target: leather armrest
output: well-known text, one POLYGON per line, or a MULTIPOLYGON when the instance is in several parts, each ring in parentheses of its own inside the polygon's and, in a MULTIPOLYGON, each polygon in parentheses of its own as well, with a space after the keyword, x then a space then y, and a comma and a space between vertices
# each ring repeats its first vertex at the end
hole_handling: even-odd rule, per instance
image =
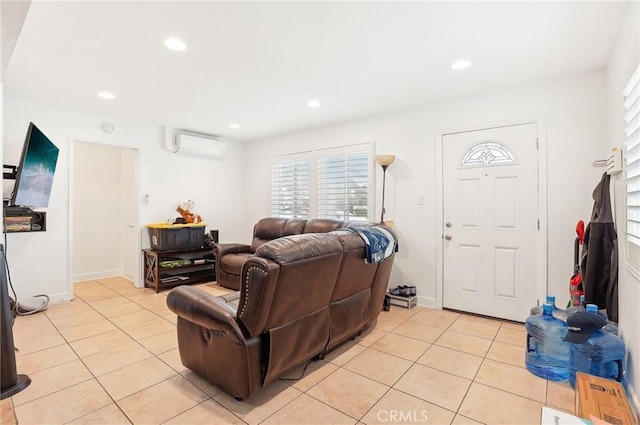
POLYGON ((244 244, 230 243, 232 244, 216 244, 214 247, 216 254, 218 258, 228 254, 249 253, 253 253, 250 245, 244 244))
POLYGON ((174 288, 167 296, 167 304, 169 309, 181 317, 202 327, 215 331, 223 335, 232 330, 240 339, 244 339, 243 334, 236 321, 236 313, 235 309, 223 302, 214 295, 190 286, 185 285, 174 288))

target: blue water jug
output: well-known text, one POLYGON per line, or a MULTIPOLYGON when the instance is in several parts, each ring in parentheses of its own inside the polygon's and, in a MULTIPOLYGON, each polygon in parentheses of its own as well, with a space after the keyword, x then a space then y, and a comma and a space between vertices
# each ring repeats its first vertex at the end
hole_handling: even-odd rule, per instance
POLYGON ((545 302, 542 314, 531 316, 526 319, 525 325, 527 332, 527 345, 525 357, 525 363, 528 370, 537 376, 555 381, 567 380, 569 376, 569 366, 570 344, 562 340, 567 332, 567 323, 553 316, 553 305, 545 302))
MULTIPOLYGON (((603 327, 590 333, 588 339, 582 343, 572 343, 570 350, 570 383, 574 388, 575 384, 576 372, 582 372, 609 379, 613 379, 622 382, 623 376, 623 363, 626 352, 625 343, 617 335, 607 331, 603 327)), ((593 305, 587 305, 587 314, 597 314, 597 306, 593 305)))
POLYGON ((586 304, 586 311, 591 313, 595 313, 600 315, 606 319, 607 319, 607 324, 603 328, 604 331, 618 335, 618 326, 608 320, 608 316, 604 310, 598 310, 597 305, 593 304, 586 304))
POLYGON ((580 305, 570 307, 565 310, 567 314, 567 316, 577 311, 584 311, 586 307, 585 304, 585 297, 584 295, 580 295, 580 305))
MULTIPOLYGON (((555 304, 555 296, 551 295, 547 295, 546 299, 546 303, 550 303, 552 306, 552 313, 554 317, 561 320, 566 321, 567 315, 566 311, 557 307, 555 304)), ((543 311, 542 306, 535 306, 531 308, 530 313, 531 316, 536 315, 541 315, 543 311)))

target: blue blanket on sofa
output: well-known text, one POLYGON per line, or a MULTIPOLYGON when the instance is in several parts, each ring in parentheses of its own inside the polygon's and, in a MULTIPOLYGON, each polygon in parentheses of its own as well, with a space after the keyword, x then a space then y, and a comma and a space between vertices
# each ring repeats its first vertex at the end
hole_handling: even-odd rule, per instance
POLYGON ((397 251, 397 242, 394 234, 388 230, 383 226, 372 226, 370 227, 355 227, 348 229, 354 232, 358 233, 365 243, 365 261, 368 263, 372 263, 379 262, 391 256, 393 252, 397 251))

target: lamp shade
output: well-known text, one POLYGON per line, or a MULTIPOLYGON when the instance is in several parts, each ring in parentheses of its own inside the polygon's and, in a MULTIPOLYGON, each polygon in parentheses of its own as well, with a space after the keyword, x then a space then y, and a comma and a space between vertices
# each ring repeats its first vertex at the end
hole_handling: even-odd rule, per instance
POLYGON ((394 161, 395 159, 395 155, 390 155, 386 154, 384 155, 376 155, 376 160, 379 165, 383 166, 387 166, 391 165, 394 161))

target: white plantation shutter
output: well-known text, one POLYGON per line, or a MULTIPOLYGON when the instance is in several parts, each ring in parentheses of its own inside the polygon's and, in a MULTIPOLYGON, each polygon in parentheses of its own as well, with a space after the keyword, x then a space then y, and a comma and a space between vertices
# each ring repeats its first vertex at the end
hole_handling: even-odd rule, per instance
POLYGON ((272 164, 271 215, 275 217, 292 218, 325 218, 355 221, 363 221, 372 220, 373 206, 373 180, 375 168, 371 158, 373 157, 373 143, 360 144, 294 154, 274 158, 272 164))
POLYGON ((290 159, 275 161, 272 165, 271 215, 272 217, 293 218, 309 218, 310 208, 310 163, 309 159, 290 159))
POLYGON ((369 174, 370 164, 368 151, 363 151, 345 154, 325 156, 320 157, 317 162, 317 198, 318 218, 323 218, 356 221, 367 221, 368 217, 369 183, 369 174))
POLYGON ((640 65, 634 72, 623 90, 624 100, 623 104, 625 112, 624 116, 626 143, 625 141, 626 202, 627 261, 636 267, 640 267, 640 65))

